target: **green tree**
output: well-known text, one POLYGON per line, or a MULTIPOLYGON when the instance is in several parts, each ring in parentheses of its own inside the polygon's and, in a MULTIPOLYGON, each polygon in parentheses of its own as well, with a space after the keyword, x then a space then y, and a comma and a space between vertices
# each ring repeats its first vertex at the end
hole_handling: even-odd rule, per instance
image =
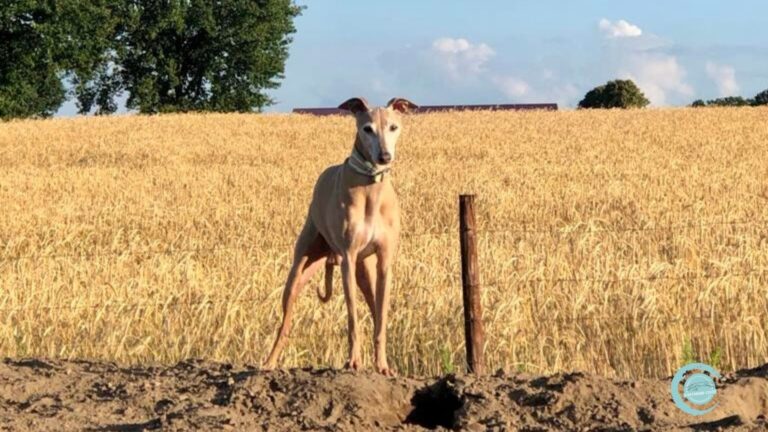
POLYGON ((632 80, 614 80, 590 90, 585 96, 583 100, 579 102, 579 108, 642 108, 648 105, 649 101, 632 80))
POLYGON ((145 113, 200 111, 247 111, 259 110, 273 102, 264 91, 278 87, 288 54, 288 47, 295 29, 293 19, 300 14, 301 8, 286 0, 134 0, 129 2, 121 2, 114 12, 119 18, 113 37, 114 45, 88 79, 79 82, 78 99, 83 112, 96 106, 98 112, 109 113, 115 110, 114 98, 121 92, 128 91, 127 107, 145 113))
POLYGON ((51 115, 59 108, 67 95, 61 79, 69 78, 76 82, 81 75, 89 75, 94 67, 101 63, 102 55, 110 45, 110 39, 114 25, 108 5, 109 0, 92 0, 85 2, 78 0, 8 0, 0 5, 0 118, 25 117, 35 116, 44 117, 51 115))
POLYGON ((51 116, 67 98, 62 80, 71 81, 80 113, 112 114, 117 108, 116 97, 123 92, 129 93, 128 107, 147 113, 200 110, 215 111, 246 111, 259 110, 273 102, 266 94, 266 90, 278 87, 287 57, 291 34, 296 31, 292 21, 303 9, 287 0, 4 0, 0 5, 0 118, 51 116))
POLYGON ((755 106, 768 105, 768 89, 766 89, 755 96, 752 104, 755 106))
POLYGON ((691 107, 705 107, 706 105, 706 104, 703 100, 699 99, 696 99, 691 105, 691 107))
POLYGON ((720 98, 712 100, 707 100, 707 106, 719 106, 723 107, 728 106, 739 107, 744 106, 748 106, 752 104, 752 100, 744 98, 740 96, 730 96, 728 97, 720 98))
POLYGON ((43 2, 32 0, 10 0, 0 5, 0 118, 5 118, 52 115, 65 99, 65 90, 60 80, 59 69, 55 57, 55 46, 49 36, 55 19, 52 8, 43 2))
POLYGON ((92 0, 85 2, 78 0, 59 0, 58 3, 64 5, 59 10, 57 45, 70 56, 62 61, 66 74, 74 86, 72 93, 77 96, 79 113, 89 113, 95 101, 99 109, 96 114, 113 113, 117 108, 112 96, 117 93, 118 82, 114 81, 115 76, 108 73, 114 66, 116 45, 115 35, 122 27, 119 16, 116 12, 119 4, 125 0, 92 0))

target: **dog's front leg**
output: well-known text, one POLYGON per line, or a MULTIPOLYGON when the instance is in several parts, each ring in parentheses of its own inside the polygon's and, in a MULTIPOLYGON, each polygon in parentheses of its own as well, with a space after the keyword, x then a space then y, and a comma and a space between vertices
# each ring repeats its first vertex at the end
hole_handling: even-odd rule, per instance
POLYGON ((391 275, 391 266, 393 258, 393 253, 394 245, 390 244, 381 246, 377 255, 377 271, 375 300, 376 306, 376 313, 374 319, 374 345, 376 368, 378 372, 388 376, 392 376, 396 373, 389 367, 386 353, 387 331, 387 324, 389 304, 391 275))
POLYGON ((349 359, 346 367, 357 370, 362 367, 360 351, 360 346, 358 334, 358 323, 355 298, 357 288, 355 278, 355 273, 357 257, 355 253, 348 253, 343 256, 341 265, 342 269, 342 279, 345 299, 348 312, 348 327, 349 359))

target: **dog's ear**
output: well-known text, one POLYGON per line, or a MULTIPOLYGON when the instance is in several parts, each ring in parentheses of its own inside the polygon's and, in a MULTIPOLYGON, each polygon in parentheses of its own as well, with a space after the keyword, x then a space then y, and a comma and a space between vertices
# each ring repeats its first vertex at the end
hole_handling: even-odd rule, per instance
POLYGON ((387 107, 395 110, 402 113, 408 113, 418 108, 418 106, 412 102, 408 100, 403 98, 395 97, 388 102, 387 107))
POLYGON ((369 107, 367 101, 363 98, 359 97, 355 97, 349 99, 338 106, 339 109, 346 110, 352 112, 353 114, 357 114, 361 112, 365 112, 369 111, 369 107))

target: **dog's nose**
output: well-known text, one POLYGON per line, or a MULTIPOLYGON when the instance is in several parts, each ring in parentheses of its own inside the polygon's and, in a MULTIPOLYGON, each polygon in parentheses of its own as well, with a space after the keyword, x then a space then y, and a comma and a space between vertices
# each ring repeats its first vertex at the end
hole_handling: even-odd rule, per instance
POLYGON ((387 164, 391 162, 392 158, 390 153, 386 152, 382 152, 379 157, 379 162, 383 164, 387 164))

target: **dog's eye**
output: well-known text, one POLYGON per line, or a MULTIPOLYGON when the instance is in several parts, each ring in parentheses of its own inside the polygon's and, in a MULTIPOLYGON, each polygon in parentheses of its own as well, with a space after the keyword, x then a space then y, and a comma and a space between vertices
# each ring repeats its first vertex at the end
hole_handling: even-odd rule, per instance
POLYGON ((398 126, 394 124, 390 126, 390 131, 394 132, 395 131, 398 129, 398 126))
POLYGON ((362 129, 367 133, 373 133, 373 129, 369 124, 362 129))

